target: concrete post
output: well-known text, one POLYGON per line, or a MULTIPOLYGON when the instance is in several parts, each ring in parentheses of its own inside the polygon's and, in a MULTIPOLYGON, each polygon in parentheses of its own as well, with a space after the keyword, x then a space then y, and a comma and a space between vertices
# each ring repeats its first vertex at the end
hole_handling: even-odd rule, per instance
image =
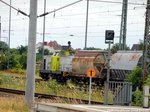
POLYGON ((87 4, 86 15, 86 22, 85 35, 85 48, 87 48, 87 39, 88 27, 88 21, 89 9, 89 0, 87 0, 87 4))
POLYGON ((143 108, 148 108, 148 103, 149 97, 148 99, 149 95, 149 86, 145 85, 144 84, 143 91, 143 108))
POLYGON ((30 11, 29 26, 29 32, 28 47, 27 62, 27 74, 26 87, 25 96, 26 102, 30 109, 32 109, 34 105, 34 100, 35 84, 35 71, 36 55, 36 35, 37 19, 37 0, 30 0, 30 11))

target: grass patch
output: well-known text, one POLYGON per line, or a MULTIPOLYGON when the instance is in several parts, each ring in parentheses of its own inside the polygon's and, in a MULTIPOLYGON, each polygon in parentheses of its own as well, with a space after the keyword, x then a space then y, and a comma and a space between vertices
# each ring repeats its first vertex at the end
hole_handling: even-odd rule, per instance
MULTIPOLYGON (((81 99, 88 100, 88 98, 89 92, 87 87, 87 89, 79 87, 70 82, 69 82, 65 85, 60 84, 55 80, 49 80, 51 81, 46 81, 38 82, 35 84, 35 88, 36 92, 41 93, 53 95, 56 95, 61 96, 81 99)), ((13 77, 13 76, 8 75, 4 75, 0 74, 0 87, 3 87, 12 89, 25 90, 25 85, 26 81, 23 77, 22 79, 13 77)), ((97 89, 93 89, 92 92, 91 99, 94 101, 103 102, 103 89, 99 89, 101 88, 97 89)))
POLYGON ((25 79, 21 79, 21 80, 18 78, 12 77, 14 76, 4 75, 0 75, 0 87, 10 88, 13 89, 24 90, 25 88, 25 79))
POLYGON ((25 103, 23 98, 21 97, 12 98, 8 97, 0 97, 0 112, 29 112, 29 110, 25 103))
MULTIPOLYGON (((0 74, 3 75, 7 75, 19 77, 26 77, 26 70, 20 69, 10 69, 6 70, 0 71, 0 74)), ((36 70, 36 76, 34 77, 39 78, 40 78, 39 75, 39 70, 36 70)))

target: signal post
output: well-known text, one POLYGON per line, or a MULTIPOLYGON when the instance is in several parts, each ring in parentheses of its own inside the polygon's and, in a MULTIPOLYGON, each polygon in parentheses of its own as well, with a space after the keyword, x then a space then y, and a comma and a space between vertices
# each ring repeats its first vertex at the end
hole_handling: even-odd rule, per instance
POLYGON ((91 104, 91 100, 92 88, 91 90, 92 82, 92 78, 95 77, 96 73, 96 70, 93 68, 89 68, 87 71, 87 75, 89 78, 89 104, 91 104))
POLYGON ((113 45, 114 39, 114 31, 112 30, 106 30, 105 33, 105 43, 108 44, 108 52, 107 65, 107 79, 105 85, 105 91, 104 100, 104 104, 108 105, 108 100, 109 86, 110 72, 110 65, 111 55, 110 52, 111 54, 110 48, 112 43, 113 45))

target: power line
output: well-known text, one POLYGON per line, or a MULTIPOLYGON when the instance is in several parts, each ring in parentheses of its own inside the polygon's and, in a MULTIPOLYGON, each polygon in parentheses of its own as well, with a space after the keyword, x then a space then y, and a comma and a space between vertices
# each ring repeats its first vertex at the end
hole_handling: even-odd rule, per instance
POLYGON ((22 11, 16 8, 11 5, 10 5, 2 0, 0 0, 1 2, 15 10, 19 12, 17 13, 20 13, 24 15, 29 17, 29 15, 22 11))
MULTIPOLYGON (((44 13, 38 16, 39 17, 45 16, 51 13, 55 13, 55 12, 65 8, 73 5, 79 2, 84 1, 82 0, 78 0, 78 1, 71 3, 67 5, 61 7, 52 11, 44 13)), ((20 13, 24 15, 29 17, 29 15, 22 11, 10 5, 2 0, 0 0, 1 2, 8 6, 9 6, 20 13)))
MULTIPOLYGON (((74 2, 59 8, 49 12, 44 13, 38 16, 39 17, 45 16, 51 13, 55 13, 57 11, 70 6, 82 1, 84 0, 80 0, 75 2, 74 2)), ((8 6, 9 6, 20 13, 24 15, 29 17, 29 15, 22 11, 12 6, 11 6, 7 3, 2 0, 0 0, 1 2, 8 6)), ((122 4, 122 2, 106 1, 102 0, 89 0, 92 1, 99 2, 112 3, 117 3, 122 4)), ((136 3, 129 3, 127 4, 138 5, 142 5, 146 6, 146 4, 142 3, 144 4, 136 3)), ((122 11, 120 10, 113 10, 115 11, 111 11, 97 12, 94 13, 102 13, 109 12, 122 11)), ((73 16, 71 15, 64 15, 67 16, 73 16)), ((131 10, 133 9, 129 9, 127 10, 131 10)), ((76 14, 79 15, 81 14, 76 14)))
MULTIPOLYGON (((66 15, 61 15, 55 16, 55 19, 60 18, 67 16, 76 16, 80 15, 78 16, 82 15, 86 15, 83 13, 75 13, 77 14, 72 14, 68 15, 70 14, 66 15)), ((90 14, 94 14, 105 13, 109 12, 107 13, 112 12, 118 12, 122 10, 110 10, 112 11, 108 10, 106 11, 94 12, 88 13, 90 14)), ((23 18, 19 19, 12 19, 12 21, 21 21, 28 20, 26 18, 23 18)), ((132 8, 134 9, 127 9, 131 11, 134 10, 144 10, 142 9, 136 9, 132 8)), ((128 18, 130 16, 134 17, 137 16, 141 16, 139 15, 128 15, 128 18)), ((7 22, 9 20, 4 19, 6 20, 3 20, 3 22, 7 22)), ((109 15, 112 16, 116 16, 114 15, 109 15)), ((143 15, 144 15, 144 14, 143 13, 143 15)))
MULTIPOLYGON (((51 35, 53 36, 48 36, 45 38, 52 38, 50 39, 55 38, 56 39, 57 38, 71 38, 69 36, 67 37, 64 35, 65 36, 60 35, 62 36, 58 35, 51 35)), ((89 35, 88 39, 89 38, 94 38, 92 37, 96 38, 103 37, 104 39, 104 35, 94 36, 96 35, 89 35)), ((132 34, 134 35, 126 35, 133 38, 137 38, 137 35, 139 37, 143 37, 143 35, 138 35, 132 34)), ((82 38, 81 35, 76 35, 76 38, 80 38, 84 39, 82 35, 82 38)), ((115 38, 118 39, 119 39, 117 35, 115 38)), ((40 38, 42 37, 38 37, 36 38, 40 38)))
POLYGON ((65 8, 73 5, 82 1, 84 0, 78 0, 78 1, 71 3, 67 5, 61 7, 52 11, 44 13, 38 16, 39 17, 45 16, 51 13, 54 13, 55 15, 55 12, 65 8))
MULTIPOLYGON (((120 2, 110 1, 100 0, 89 0, 91 1, 98 2, 109 3, 122 4, 124 3, 120 2)), ((128 4, 135 5, 142 5, 146 6, 146 4, 142 3, 144 4, 138 3, 133 3, 129 2, 128 4)))
MULTIPOLYGON (((88 13, 91 14, 97 14, 101 13, 114 12, 118 12, 122 10, 105 10, 107 11, 94 12, 88 13)), ((71 15, 67 14, 69 15, 65 15, 55 16, 57 17, 70 16, 85 15, 85 13, 77 13, 75 14, 69 14, 71 15)), ((144 10, 142 9, 137 9, 134 8, 130 9, 127 10, 144 10)))
MULTIPOLYGON (((48 32, 44 34, 49 35, 66 35, 71 33, 48 33, 48 32)), ((138 32, 142 32, 144 30, 129 30, 128 33, 138 32)), ((87 33, 91 34, 104 33, 104 31, 99 31, 101 32, 89 32, 87 33)), ((73 34, 85 34, 82 32, 73 32, 73 34)), ((21 30, 12 30, 14 31, 18 31, 20 32, 18 33, 23 33, 19 31, 24 31, 23 29, 21 30)), ((43 35, 43 33, 39 32, 36 33, 39 35, 43 35)), ((116 30, 114 31, 119 33, 121 31, 118 30, 116 30)))
MULTIPOLYGON (((71 33, 69 33, 44 33, 47 35, 67 35, 71 33)), ((103 32, 103 35, 105 31, 101 31, 99 32, 88 32, 88 34, 102 34, 103 32)), ((143 30, 129 30, 128 33, 139 32, 143 32, 143 30)), ((72 34, 85 34, 82 32, 75 32, 72 34)), ((37 32, 37 34, 42 35, 43 35, 43 33, 37 32)), ((115 34, 116 32, 119 33, 120 31, 121 30, 116 31, 115 29, 115 34)))
MULTIPOLYGON (((69 27, 65 26, 67 27, 56 27, 46 28, 49 29, 56 29, 69 28, 73 28, 86 27, 84 26, 70 26, 72 27, 68 26, 69 27)), ((109 24, 111 25, 105 24, 101 24, 103 25, 89 25, 89 27, 97 27, 104 26, 108 26, 121 25, 119 24, 109 24)), ((128 23, 129 25, 138 24, 136 23, 128 23)), ((142 23, 138 23, 139 24, 144 24, 142 23)))
MULTIPOLYGON (((63 29, 76 28, 82 28, 86 26, 69 26, 63 27, 59 26, 61 27, 50 27, 46 29, 63 29)), ((89 25, 89 27, 95 27, 108 26, 118 26, 121 24, 99 24, 97 25, 89 25)), ((129 23, 126 24, 130 25, 134 25, 139 24, 137 25, 142 25, 145 24, 141 22, 140 24, 140 22, 136 23, 131 23, 133 22, 129 23)), ((20 29, 18 30, 10 30, 13 31, 24 31, 24 29, 20 29)), ((8 30, 2 30, 3 32, 8 30)), ((42 28, 37 29, 39 30, 42 28)))

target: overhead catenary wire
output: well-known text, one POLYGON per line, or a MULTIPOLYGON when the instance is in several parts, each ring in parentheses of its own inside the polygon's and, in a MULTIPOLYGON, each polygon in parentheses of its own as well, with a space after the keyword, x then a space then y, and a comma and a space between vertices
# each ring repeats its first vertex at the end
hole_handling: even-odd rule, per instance
MULTIPOLYGON (((106 11, 95 12, 91 12, 88 14, 101 14, 99 13, 106 14, 108 12, 119 12, 120 11, 121 13, 121 10, 104 10, 106 11)), ((59 17, 70 16, 76 16, 85 15, 85 13, 75 13, 77 14, 72 14, 68 15, 70 14, 66 15, 59 15, 61 16, 57 15, 55 18, 59 17)), ((131 11, 134 10, 142 10, 144 9, 140 9, 130 8, 132 9, 127 9, 131 11)))
MULTIPOLYGON (((48 33, 48 32, 44 34, 49 35, 62 35, 71 34, 69 33, 48 33)), ((92 34, 104 34, 104 31, 96 32, 91 32, 93 31, 87 33, 92 34)), ((132 30, 127 32, 131 32, 132 34, 132 32, 137 33, 135 32, 144 31, 142 30, 132 30)), ((84 36, 84 33, 82 32, 74 32, 74 34, 80 34, 78 35, 83 34, 84 36)), ((41 32, 37 32, 38 35, 43 35, 43 33, 41 32)), ((119 33, 121 31, 119 30, 115 30, 115 32, 119 33)))
MULTIPOLYGON (((50 39, 55 38, 53 39, 57 38, 69 38, 69 36, 67 35, 62 35, 64 36, 60 35, 62 36, 58 35, 52 35, 54 36, 49 35, 49 36, 46 37, 48 38, 52 38, 50 39), (66 36, 67 36, 68 37, 66 37, 66 36)), ((97 38, 101 37, 104 38, 104 35, 96 35, 98 36, 93 35, 89 35, 89 38, 97 38)), ((143 35, 138 35, 134 34, 132 35, 128 34, 127 36, 129 36, 133 38, 141 37, 143 37, 143 35), (138 37, 136 37, 136 36, 137 36, 138 37)), ((84 36, 80 37, 81 35, 76 35, 76 38, 80 38, 85 39, 82 37, 84 36)), ((119 39, 119 36, 117 36, 113 38, 119 39)), ((38 37, 36 38, 40 38, 42 37, 38 37)))
MULTIPOLYGON (((117 12, 117 11, 121 11, 121 10, 106 10, 106 11, 101 11, 101 12, 93 12, 88 14, 106 13, 106 12, 117 12)), ((61 15, 61 16, 57 16, 57 17, 63 17, 63 16, 76 16, 76 15, 86 15, 84 13, 72 14, 71 15, 61 15)), ((16 9, 15 7, 11 6, 15 10, 21 13, 20 10, 16 9)), ((9 4, 6 3, 7 3, 1 0, 0 1, 6 4, 6 5, 10 6, 9 4)), ((132 8, 127 10, 136 10, 135 8, 132 8)), ((100 1, 100 2, 110 2, 110 1, 100 1)), ((83 0, 76 1, 76 2, 73 2, 76 3, 83 0)), ((90 1, 95 1, 95 0, 90 0, 90 1)), ((117 3, 121 3, 121 2, 117 2, 117 3)), ((54 12, 54 10, 50 12, 54 12)), ((60 10, 62 7, 61 8, 58 8, 60 10)), ((57 9, 55 10, 56 13, 57 9)), ((70 5, 69 3, 68 5, 70 5)), ((99 1, 99 0, 96 0, 99 1)), ((27 15, 27 14, 24 14, 27 15)), ((73 5, 73 3, 72 4, 73 5)), ((64 7, 64 6, 63 6, 64 7)), ((138 9, 139 10, 139 9, 138 9)), ((23 12, 24 13, 24 12, 23 12)), ((24 18, 25 19, 25 18, 24 18)), ((19 20, 19 19, 18 20, 19 20)))
MULTIPOLYGON (((109 3, 122 4, 124 3, 122 2, 111 1, 101 0, 91 0, 89 1, 98 2, 109 3)), ((134 5, 142 5, 146 6, 146 4, 142 3, 134 3, 130 2, 127 4, 134 5)))
POLYGON ((1 2, 15 10, 24 15, 29 17, 29 15, 22 11, 18 9, 7 3, 2 0, 0 0, 0 2, 1 2))
MULTIPOLYGON (((52 11, 44 13, 38 16, 39 17, 45 16, 51 13, 55 13, 57 11, 70 6, 80 2, 84 0, 78 0, 78 1, 71 3, 67 5, 61 7, 52 11)), ((2 0, 0 0, 0 1, 6 5, 11 7, 13 9, 24 15, 29 17, 29 15, 19 9, 16 8, 10 5, 2 0)), ((122 2, 106 1, 104 0, 90 0, 88 1, 100 2, 111 3, 115 3, 122 4, 122 2)), ((146 4, 142 3, 144 4, 138 3, 133 3, 129 2, 128 4, 137 5, 142 5, 146 6, 146 4)))
MULTIPOLYGON (((60 17, 65 16, 73 16, 75 14, 66 15, 66 13, 63 14, 65 15, 58 15, 54 18, 57 19, 55 18, 62 16, 60 17)), ((75 27, 76 29, 76 27, 80 28, 81 27, 85 27, 83 26, 70 26, 72 25, 68 26, 64 25, 67 26, 64 28, 71 28, 75 27)), ((55 26, 56 28, 53 27, 49 29, 57 29, 62 28, 64 27, 59 27, 55 26)), ((108 11, 105 9, 107 11, 101 13, 109 12, 113 12, 112 11, 108 9, 108 11)), ((101 24, 97 25, 96 26, 96 27, 103 26, 105 25, 99 25, 101 24)), ((79 12, 83 15, 85 15, 85 13, 79 12)), ((27 18, 24 19, 29 20, 27 18)), ((7 19, 3 20, 6 21, 6 20, 7 19)), ((115 3, 118 4, 119 4, 119 3, 115 3)), ((144 7, 143 4, 142 6, 144 7)), ((138 23, 133 23, 136 24, 138 23)), ((95 13, 97 13, 96 11, 95 13)), ((89 14, 91 14, 90 12, 89 14)), ((108 26, 107 24, 106 26, 108 26)), ((94 27, 93 25, 92 27, 94 27)), ((1 1, 2 0, 0 0, 0 1, 1 1)), ((98 1, 99 0, 97 0, 97 1, 98 1)), ((105 0, 103 0, 103 1, 104 1, 105 0)), ((121 4, 122 3, 120 3, 120 4, 121 4)), ((134 10, 134 9, 133 8, 133 10, 134 10)), ((118 11, 119 11, 119 10, 118 9, 118 11)), ((121 10, 120 9, 120 11, 121 11, 121 10)), ((58 10, 58 12, 59 12, 59 11, 58 10)), ((98 11, 98 13, 99 13, 99 12, 98 11)), ((143 14, 144 16, 144 13, 143 14)), ((120 15, 119 14, 119 16, 120 16, 120 15)), ((134 15, 134 17, 135 17, 135 16, 134 15)), ((12 21, 13 21, 13 20, 12 19, 12 21)), ((93 20, 92 19, 92 21, 93 21, 93 20)), ((7 20, 7 22, 8 22, 8 21, 7 20)), ((141 22, 141 24, 142 24, 142 23, 141 22)), ((80 23, 80 25, 81 25, 81 24, 80 23)), ((112 23, 112 25, 113 25, 113 24, 112 23)), ((119 24, 118 23, 118 25, 119 25, 119 24)), ((140 26, 141 26, 141 25, 140 24, 140 26)), ((18 30, 17 29, 17 31, 18 31, 18 30)), ((89 33, 89 32, 88 31, 88 33, 89 33)))
MULTIPOLYGON (((94 12, 92 12, 88 13, 93 15, 96 14, 106 14, 107 12, 111 13, 109 12, 118 12, 122 10, 104 10, 106 11, 94 12)), ((60 18, 67 16, 78 16, 85 15, 85 13, 77 13, 75 14, 71 14, 63 15, 59 15, 55 16, 55 19, 60 18)), ((19 21, 23 20, 23 21, 28 19, 24 18, 21 18, 19 19, 12 19, 12 21, 19 21)), ((138 9, 132 8, 127 10, 130 10, 128 11, 139 10, 145 10, 143 9, 138 9)), ((139 15, 133 15, 135 16, 131 15, 127 15, 130 16, 134 17, 137 16, 141 16, 139 15)), ((4 22, 8 22, 8 20, 6 19, 4 20, 2 21, 4 22)), ((116 16, 115 14, 114 16, 116 16)), ((144 17, 144 14, 143 15, 144 17)))
POLYGON ((44 13, 38 16, 39 17, 45 16, 51 13, 55 13, 57 11, 65 8, 73 5, 82 1, 84 0, 78 0, 78 1, 68 4, 57 9, 55 9, 52 11, 44 13))
MULTIPOLYGON (((75 28, 84 28, 86 26, 73 26, 69 27, 65 26, 67 27, 63 27, 59 26, 61 27, 50 27, 46 29, 62 29, 75 28)), ((98 25, 88 25, 91 27, 98 27, 107 26, 111 26, 107 24, 100 24, 98 25)), ((143 23, 128 23, 128 25, 134 25, 138 24, 139 25, 143 25, 143 23)), ((17 30, 11 30, 14 31, 24 31, 24 29, 19 29, 17 30)), ((119 26, 121 24, 110 24, 113 26, 119 26)), ((8 30, 3 30, 1 31, 6 32, 8 30)))

